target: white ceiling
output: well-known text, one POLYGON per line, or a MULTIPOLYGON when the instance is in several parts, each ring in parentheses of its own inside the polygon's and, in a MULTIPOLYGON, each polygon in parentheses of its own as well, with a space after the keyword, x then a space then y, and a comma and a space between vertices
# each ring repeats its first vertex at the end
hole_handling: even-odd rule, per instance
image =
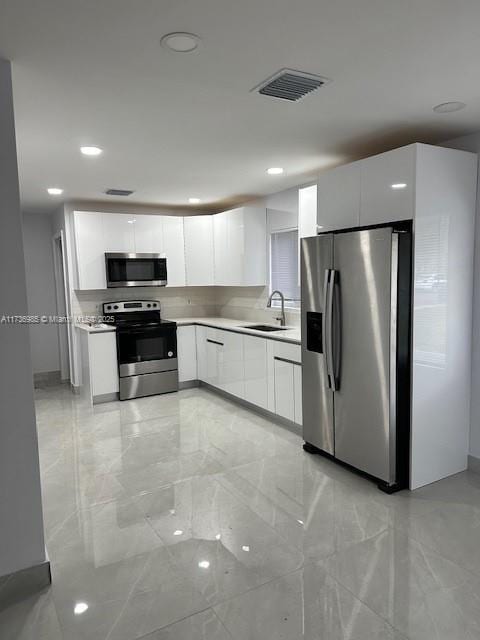
POLYGON ((102 200, 108 187, 135 189, 129 201, 149 205, 185 206, 189 196, 200 197, 210 209, 299 184, 318 169, 416 140, 435 142, 480 128, 480 2, 476 0, 157 0, 0 0, 0 56, 12 60, 22 201, 25 209, 52 209, 52 198, 44 192, 47 186, 63 186, 66 199, 102 200), (333 82, 296 104, 249 93, 251 88, 283 66, 328 76, 333 82), (201 36, 204 45, 195 54, 175 54, 159 46, 160 36, 172 31, 191 31, 201 36), (462 112, 444 115, 433 114, 433 104, 457 99, 469 105, 462 112), (100 158, 85 158, 79 154, 79 145, 97 144, 106 150, 100 158), (271 166, 285 166, 285 176, 268 177, 264 170, 271 166))

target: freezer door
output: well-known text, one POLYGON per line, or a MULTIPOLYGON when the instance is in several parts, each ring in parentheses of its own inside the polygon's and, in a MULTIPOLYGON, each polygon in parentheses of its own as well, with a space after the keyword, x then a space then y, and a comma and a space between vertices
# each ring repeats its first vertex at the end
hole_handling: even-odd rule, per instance
POLYGON ((333 406, 333 392, 330 387, 326 366, 326 340, 325 331, 326 327, 325 306, 327 302, 326 277, 333 266, 333 234, 301 239, 301 293, 302 337, 302 391, 303 413, 303 436, 305 441, 333 455, 334 451, 333 406))
POLYGON ((334 266, 336 275, 334 315, 335 370, 338 377, 338 389, 335 393, 335 457, 388 483, 393 482, 395 477, 395 392, 391 393, 391 384, 394 390, 396 363, 395 337, 396 333, 396 246, 397 236, 390 227, 337 234, 334 241, 334 266))

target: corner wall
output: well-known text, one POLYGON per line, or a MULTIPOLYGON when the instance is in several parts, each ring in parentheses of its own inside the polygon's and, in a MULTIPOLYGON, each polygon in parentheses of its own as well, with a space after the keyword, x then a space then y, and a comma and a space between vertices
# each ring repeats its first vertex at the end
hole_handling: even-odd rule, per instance
MULTIPOLYGON (((10 324, 2 323, 0 329, 0 577, 45 562, 45 557, 38 450, 33 394, 32 368, 28 325, 22 324, 10 324)), ((28 315, 27 304, 26 282, 19 194, 10 63, 0 60, 0 218, 2 226, 0 236, 0 315, 28 315)))
MULTIPOLYGON (((52 243, 52 223, 51 214, 23 213, 23 230, 27 291, 28 311, 29 315, 50 316, 57 315, 57 308, 52 243)), ((30 335, 33 373, 54 372, 60 371, 58 325, 51 323, 47 324, 30 324, 30 335)))

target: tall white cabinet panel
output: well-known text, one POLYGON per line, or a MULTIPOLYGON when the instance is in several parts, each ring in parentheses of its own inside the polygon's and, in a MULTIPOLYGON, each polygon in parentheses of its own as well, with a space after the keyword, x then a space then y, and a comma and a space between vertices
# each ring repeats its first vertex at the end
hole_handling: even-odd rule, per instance
POLYGON ((214 250, 214 280, 216 285, 226 285, 230 284, 231 278, 231 274, 227 268, 228 260, 228 244, 227 240, 228 232, 228 219, 230 212, 226 211, 213 216, 214 250))
POLYGON ((214 284, 214 249, 213 226, 213 216, 209 215, 195 215, 184 218, 186 282, 187 286, 208 286, 214 284))
POLYGON ((135 238, 135 251, 138 253, 163 253, 165 244, 164 239, 164 224, 163 220, 164 216, 154 215, 137 215, 135 218, 134 228, 135 238))
POLYGON ((294 421, 295 417, 294 371, 294 365, 290 362, 276 358, 274 360, 274 384, 275 406, 275 413, 289 420, 294 421))
POLYGON ((319 175, 317 187, 317 223, 319 233, 332 230, 359 226, 360 210, 360 181, 361 177, 360 162, 356 162, 340 166, 319 175))
POLYGON ((245 400, 265 409, 268 409, 268 382, 267 359, 267 341, 265 338, 243 335, 244 345, 244 360, 245 400))
POLYGON ((116 252, 131 253, 135 252, 135 234, 134 229, 135 221, 135 217, 126 214, 102 213, 103 223, 104 247, 104 252, 116 252))
POLYGON ((78 289, 105 289, 106 285, 104 249, 103 224, 103 219, 102 214, 93 212, 74 212, 74 224, 77 258, 78 284, 78 289))
POLYGON ((302 368, 300 364, 293 364, 294 380, 294 422, 301 425, 303 421, 302 408, 302 368))
POLYGON ((104 333, 93 333, 88 336, 89 341, 90 369, 92 392, 93 398, 100 396, 118 392, 119 388, 117 361, 117 355, 116 332, 106 332, 104 333))
POLYGON ((195 327, 196 343, 197 365, 197 370, 198 380, 206 382, 207 380, 207 367, 206 336, 207 328, 199 325, 195 327))
POLYGON ((477 156, 466 152, 420 144, 417 146, 417 159, 415 217, 413 341, 411 488, 416 488, 463 470, 467 467, 470 423, 472 293, 473 289, 473 249, 477 156))
POLYGON ((167 274, 168 286, 174 287, 185 286, 185 253, 184 236, 183 217, 175 216, 163 216, 164 253, 167 259, 167 274))
POLYGON ((219 367, 219 379, 218 386, 225 391, 243 399, 245 395, 244 376, 243 335, 229 331, 218 331, 217 336, 222 345, 219 349, 220 354, 219 367))
POLYGON ((178 366, 179 382, 198 380, 197 365, 196 336, 195 326, 183 326, 177 327, 177 344, 178 366))
POLYGON ((412 219, 414 215, 415 181, 415 157, 416 145, 410 145, 401 148, 365 159, 360 162, 361 168, 361 198, 360 225, 363 226, 403 220, 412 219))

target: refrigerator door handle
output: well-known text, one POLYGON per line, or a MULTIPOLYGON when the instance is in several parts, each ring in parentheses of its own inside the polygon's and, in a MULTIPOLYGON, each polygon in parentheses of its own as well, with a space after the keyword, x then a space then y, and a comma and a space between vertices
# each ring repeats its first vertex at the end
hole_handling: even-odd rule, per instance
POLYGON ((329 382, 329 386, 334 392, 338 387, 337 382, 335 377, 334 364, 333 324, 334 308, 334 298, 335 292, 336 272, 334 269, 330 269, 328 279, 327 299, 326 310, 326 356, 327 370, 329 382))
POLYGON ((322 326, 323 342, 324 362, 326 379, 328 388, 332 388, 331 384, 329 356, 330 348, 329 350, 330 338, 329 334, 328 311, 330 279, 330 269, 325 269, 324 284, 324 296, 323 307, 322 326))
POLYGON ((339 389, 340 385, 341 340, 341 332, 342 330, 341 313, 340 279, 338 270, 332 270, 331 275, 330 289, 331 293, 330 308, 332 327, 330 331, 331 357, 331 369, 332 389, 335 391, 339 389))

